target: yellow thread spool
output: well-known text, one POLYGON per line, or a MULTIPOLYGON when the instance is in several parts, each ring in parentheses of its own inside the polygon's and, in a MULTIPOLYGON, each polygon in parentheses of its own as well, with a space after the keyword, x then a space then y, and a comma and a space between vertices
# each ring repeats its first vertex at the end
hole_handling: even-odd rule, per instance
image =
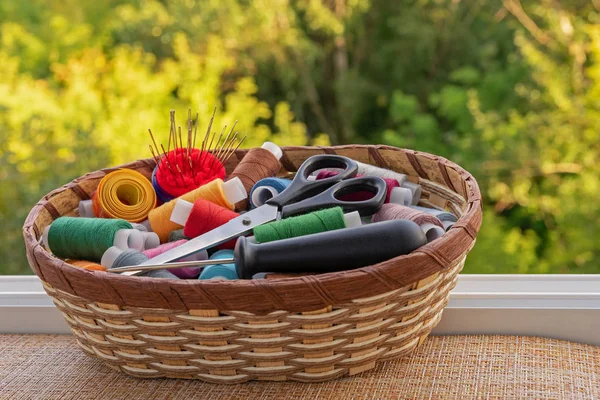
MULTIPOLYGON (((181 229, 183 226, 170 220, 171 215, 176 203, 177 198, 156 208, 149 213, 148 218, 153 232, 157 233, 162 243, 168 242, 169 234, 174 230, 181 229)), ((183 195, 178 198, 192 203, 201 198, 228 209, 233 210, 234 204, 229 203, 225 196, 223 189, 223 181, 220 179, 216 179, 198 188, 183 195)))
POLYGON ((155 209, 156 203, 156 194, 150 181, 143 175, 136 171, 128 169, 121 169, 110 173, 103 178, 99 184, 93 200, 94 213, 99 217, 123 219, 132 222, 140 222, 146 219, 151 210, 155 209))

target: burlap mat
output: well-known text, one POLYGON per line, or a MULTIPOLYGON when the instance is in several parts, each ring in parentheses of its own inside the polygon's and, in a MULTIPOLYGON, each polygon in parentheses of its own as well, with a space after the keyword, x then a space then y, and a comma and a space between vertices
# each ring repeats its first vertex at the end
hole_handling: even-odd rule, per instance
POLYGON ((288 399, 350 399, 447 398, 451 399, 490 398, 526 398, 530 399, 551 398, 580 399, 600 398, 600 347, 542 338, 487 336, 462 336, 430 337, 410 356, 401 360, 385 362, 374 370, 353 377, 317 384, 254 382, 231 386, 214 385, 196 381, 161 379, 147 380, 130 378, 105 366, 100 362, 86 356, 76 347, 73 337, 54 335, 0 335, 0 399, 184 399, 195 398, 215 400, 220 399, 261 399, 265 398, 288 399))

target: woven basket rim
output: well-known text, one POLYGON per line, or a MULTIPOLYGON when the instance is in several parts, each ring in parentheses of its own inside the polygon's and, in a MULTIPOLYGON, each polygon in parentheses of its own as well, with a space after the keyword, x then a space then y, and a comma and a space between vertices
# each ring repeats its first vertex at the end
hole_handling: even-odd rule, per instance
MULTIPOLYGON (((480 191, 475 178, 460 166, 442 157, 423 152, 383 145, 344 145, 327 147, 315 146, 282 146, 284 154, 281 161, 285 169, 292 172, 297 168, 286 155, 298 151, 312 151, 329 154, 346 149, 365 149, 381 165, 379 151, 384 150, 400 151, 414 159, 423 158, 434 161, 442 168, 453 168, 461 177, 467 193, 465 212, 448 232, 440 238, 408 254, 373 265, 353 270, 269 280, 235 280, 212 281, 161 279, 113 274, 74 268, 47 252, 39 243, 35 223, 41 212, 48 209, 49 199, 70 188, 83 199, 78 183, 88 179, 98 178, 118 168, 130 168, 153 167, 156 163, 151 159, 139 160, 116 167, 88 173, 47 194, 31 210, 23 227, 28 259, 33 270, 44 281, 48 274, 53 276, 53 286, 68 293, 82 297, 122 306, 175 309, 209 308, 223 310, 237 310, 264 314, 275 310, 298 311, 308 311, 320 308, 328 304, 338 304, 360 298, 375 296, 410 284, 454 265, 472 248, 481 223, 482 212, 480 191), (79 294, 84 283, 94 286, 79 294), (369 291, 365 291, 365 281, 370 283, 369 291), (197 301, 190 301, 190 296, 197 296, 197 301), (253 296, 253 301, 248 301, 248 296, 253 296), (156 297, 150 302, 149 297, 156 297)), ((428 179, 427 173, 420 167, 415 169, 422 179, 428 179)), ((236 154, 239 159, 250 149, 240 149, 236 154)))

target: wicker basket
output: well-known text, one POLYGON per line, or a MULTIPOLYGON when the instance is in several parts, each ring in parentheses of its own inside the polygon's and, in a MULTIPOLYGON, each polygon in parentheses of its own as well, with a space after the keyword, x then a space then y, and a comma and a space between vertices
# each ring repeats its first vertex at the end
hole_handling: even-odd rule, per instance
MULTIPOLYGON (((340 154, 357 160, 404 173, 424 187, 421 204, 441 206, 461 215, 459 221, 441 238, 406 255, 373 266, 342 272, 268 280, 208 281, 158 279, 117 275, 75 268, 49 254, 39 243, 40 233, 58 216, 75 215, 79 200, 89 199, 102 177, 114 168, 90 173, 48 194, 32 209, 24 225, 24 236, 29 263, 68 322, 79 346, 88 354, 129 375, 148 378, 162 377, 195 379, 220 383, 238 383, 256 379, 260 380, 318 382, 359 373, 373 368, 378 361, 404 356, 416 348, 438 322, 481 224, 481 199, 476 181, 468 172, 443 158, 424 153, 385 146, 352 145, 333 147, 286 147, 281 161, 286 173, 295 171, 304 160, 315 154, 340 154)), ((149 177, 155 164, 153 160, 142 160, 123 166, 139 171, 149 177)), ((239 150, 226 167, 229 173, 247 151, 239 150)))

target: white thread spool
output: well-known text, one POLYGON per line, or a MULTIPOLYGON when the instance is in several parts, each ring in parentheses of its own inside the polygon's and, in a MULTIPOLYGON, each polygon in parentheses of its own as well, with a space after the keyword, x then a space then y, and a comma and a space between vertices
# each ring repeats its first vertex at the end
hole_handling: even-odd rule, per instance
POLYGON ((79 217, 94 218, 95 218, 95 216, 93 212, 92 201, 93 200, 83 200, 79 202, 79 208, 78 206, 79 213, 79 217))
POLYGON ((409 188, 403 187, 396 187, 391 190, 390 199, 389 203, 400 204, 400 205, 409 206, 412 204, 413 198, 413 192, 409 188))
POLYGON ((420 200, 422 193, 422 189, 420 185, 409 181, 406 181, 401 184, 401 187, 407 188, 411 190, 412 194, 412 199, 411 204, 414 205, 418 204, 420 200))
POLYGON ((280 160, 283 154, 283 153, 280 147, 276 144, 272 142, 267 141, 266 140, 261 147, 262 148, 269 151, 270 152, 278 159, 276 160, 280 160))
MULTIPOLYGON (((241 181, 238 177, 236 177, 223 183, 223 190, 226 200, 231 204, 235 204, 247 198, 247 193, 241 181)), ((170 218, 171 221, 180 225, 185 226, 193 207, 193 203, 187 201, 180 198, 177 199, 170 218)))
POLYGON ((369 164, 366 164, 361 162, 357 162, 358 166, 358 174, 368 176, 377 176, 383 178, 388 178, 396 180, 402 187, 402 183, 406 181, 407 177, 405 174, 398 173, 394 171, 377 167, 369 164))

